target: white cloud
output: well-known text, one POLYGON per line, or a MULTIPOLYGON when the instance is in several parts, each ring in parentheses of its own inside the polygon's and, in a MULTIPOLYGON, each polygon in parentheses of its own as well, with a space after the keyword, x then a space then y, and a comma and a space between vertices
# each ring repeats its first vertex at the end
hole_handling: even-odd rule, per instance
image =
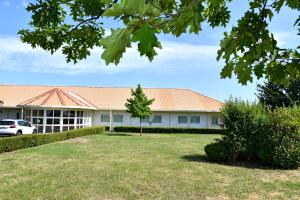
POLYGON ((73 63, 66 63, 64 55, 60 52, 58 52, 53 55, 39 48, 33 50, 30 45, 21 43, 18 38, 12 37, 0 37, 0 69, 14 71, 27 71, 47 73, 79 74, 86 73, 120 73, 125 71, 144 70, 160 73, 168 73, 180 70, 184 73, 187 69, 200 71, 203 70, 219 70, 220 68, 215 58, 218 47, 210 45, 196 45, 185 43, 162 41, 163 50, 158 49, 158 56, 155 57, 153 63, 149 62, 147 58, 141 57, 136 49, 136 45, 128 49, 121 60, 120 64, 117 66, 112 65, 106 66, 104 62, 100 57, 103 50, 100 48, 92 49, 90 57, 74 65, 73 63))
POLYGON ((274 36, 278 43, 278 46, 284 48, 294 48, 300 44, 300 36, 296 34, 298 33, 295 31, 276 31, 275 33, 274 31, 274 36))

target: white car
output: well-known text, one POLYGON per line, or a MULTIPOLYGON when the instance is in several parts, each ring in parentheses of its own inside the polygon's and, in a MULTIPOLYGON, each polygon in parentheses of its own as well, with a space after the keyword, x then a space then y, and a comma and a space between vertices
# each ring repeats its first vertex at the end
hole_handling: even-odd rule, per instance
POLYGON ((5 119, 0 121, 0 135, 13 135, 32 134, 36 134, 37 132, 37 131, 36 127, 32 125, 28 122, 23 120, 15 120, 9 119, 5 119))

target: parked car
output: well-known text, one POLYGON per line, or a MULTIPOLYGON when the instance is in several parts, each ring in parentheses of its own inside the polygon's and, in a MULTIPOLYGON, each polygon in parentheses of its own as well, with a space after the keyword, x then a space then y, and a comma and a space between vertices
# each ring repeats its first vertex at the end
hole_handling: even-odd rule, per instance
POLYGON ((0 135, 13 135, 32 134, 36 134, 37 132, 37 131, 36 127, 32 125, 28 122, 23 120, 15 120, 9 119, 5 119, 0 121, 0 135))

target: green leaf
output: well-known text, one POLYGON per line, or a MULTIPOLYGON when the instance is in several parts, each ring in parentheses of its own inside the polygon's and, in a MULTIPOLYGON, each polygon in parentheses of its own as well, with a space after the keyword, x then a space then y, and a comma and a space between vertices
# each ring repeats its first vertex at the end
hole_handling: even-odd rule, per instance
POLYGON ((130 15, 138 15, 136 14, 143 15, 147 10, 147 8, 144 0, 126 0, 125 3, 124 10, 125 14, 130 15))
POLYGON ((156 51, 154 49, 155 47, 160 48, 161 48, 161 44, 158 40, 155 34, 156 34, 156 30, 151 27, 147 24, 143 24, 140 29, 137 30, 133 33, 132 42, 139 42, 138 45, 138 49, 139 51, 141 56, 146 55, 151 62, 156 54, 157 55, 156 51))
POLYGON ((115 17, 115 18, 119 17, 123 14, 124 14, 123 10, 120 4, 116 3, 114 3, 112 7, 113 8, 110 8, 106 9, 104 13, 103 12, 103 16, 110 17, 115 17))
POLYGON ((156 17, 160 16, 161 12, 161 9, 159 9, 159 5, 155 5, 155 6, 149 3, 147 4, 146 5, 146 14, 150 16, 156 17))
POLYGON ((130 38, 131 30, 127 28, 122 29, 118 28, 120 29, 112 29, 111 31, 111 35, 105 38, 101 39, 100 43, 103 47, 105 49, 103 53, 102 54, 101 58, 104 59, 107 65, 111 63, 115 63, 116 65, 119 63, 120 59, 125 51, 126 51, 126 47, 130 47, 130 38))
POLYGON ((232 74, 234 68, 233 63, 229 62, 230 63, 226 63, 226 64, 222 70, 220 74, 221 78, 224 78, 222 79, 229 77, 227 78, 231 78, 232 74))

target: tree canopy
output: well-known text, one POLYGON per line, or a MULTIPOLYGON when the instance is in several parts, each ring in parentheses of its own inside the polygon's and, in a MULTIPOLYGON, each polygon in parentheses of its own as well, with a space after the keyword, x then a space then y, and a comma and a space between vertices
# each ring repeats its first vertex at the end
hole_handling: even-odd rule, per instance
POLYGON ((138 118, 140 119, 140 123, 141 133, 142 135, 142 128, 141 124, 142 120, 143 119, 150 116, 152 112, 151 111, 150 104, 151 106, 154 101, 154 99, 148 99, 148 98, 144 92, 140 84, 138 84, 138 87, 134 90, 135 89, 131 89, 131 92, 132 98, 127 99, 127 101, 125 105, 127 109, 127 112, 129 112, 133 118, 138 118))
POLYGON ((287 86, 285 86, 278 84, 273 83, 269 81, 262 84, 258 85, 258 92, 257 96, 260 102, 272 109, 275 109, 281 107, 288 107, 296 105, 300 105, 300 79, 294 79, 290 81, 291 83, 287 86))
MULTIPOLYGON (((228 6, 233 0, 91 0, 39 0, 28 5, 27 10, 32 13, 29 29, 23 29, 19 31, 22 41, 30 44, 34 47, 40 47, 53 53, 61 49, 68 62, 72 61, 75 63, 79 60, 87 58, 90 54, 90 50, 94 47, 103 47, 104 51, 101 56, 107 64, 112 63, 118 64, 123 54, 133 43, 137 43, 140 56, 146 56, 151 62, 157 54, 156 48, 162 48, 161 44, 157 37, 158 33, 171 34, 178 37, 187 32, 197 34, 201 31, 203 23, 208 23, 211 28, 227 26, 231 16, 231 12, 228 6), (104 36, 104 18, 112 18, 117 24, 110 24, 113 28, 109 36, 104 36)), ((288 84, 291 76, 300 76, 300 47, 297 43, 293 49, 284 49, 279 47, 273 35, 269 30, 268 26, 274 15, 278 14, 283 6, 300 12, 300 0, 248 0, 249 8, 237 22, 230 32, 225 32, 217 56, 217 60, 223 60, 225 64, 221 74, 222 78, 231 78, 234 73, 241 84, 246 84, 254 78, 264 78, 282 84, 288 84)), ((293 24, 297 29, 300 36, 300 15, 296 21, 286 19, 287 23, 293 24)))

